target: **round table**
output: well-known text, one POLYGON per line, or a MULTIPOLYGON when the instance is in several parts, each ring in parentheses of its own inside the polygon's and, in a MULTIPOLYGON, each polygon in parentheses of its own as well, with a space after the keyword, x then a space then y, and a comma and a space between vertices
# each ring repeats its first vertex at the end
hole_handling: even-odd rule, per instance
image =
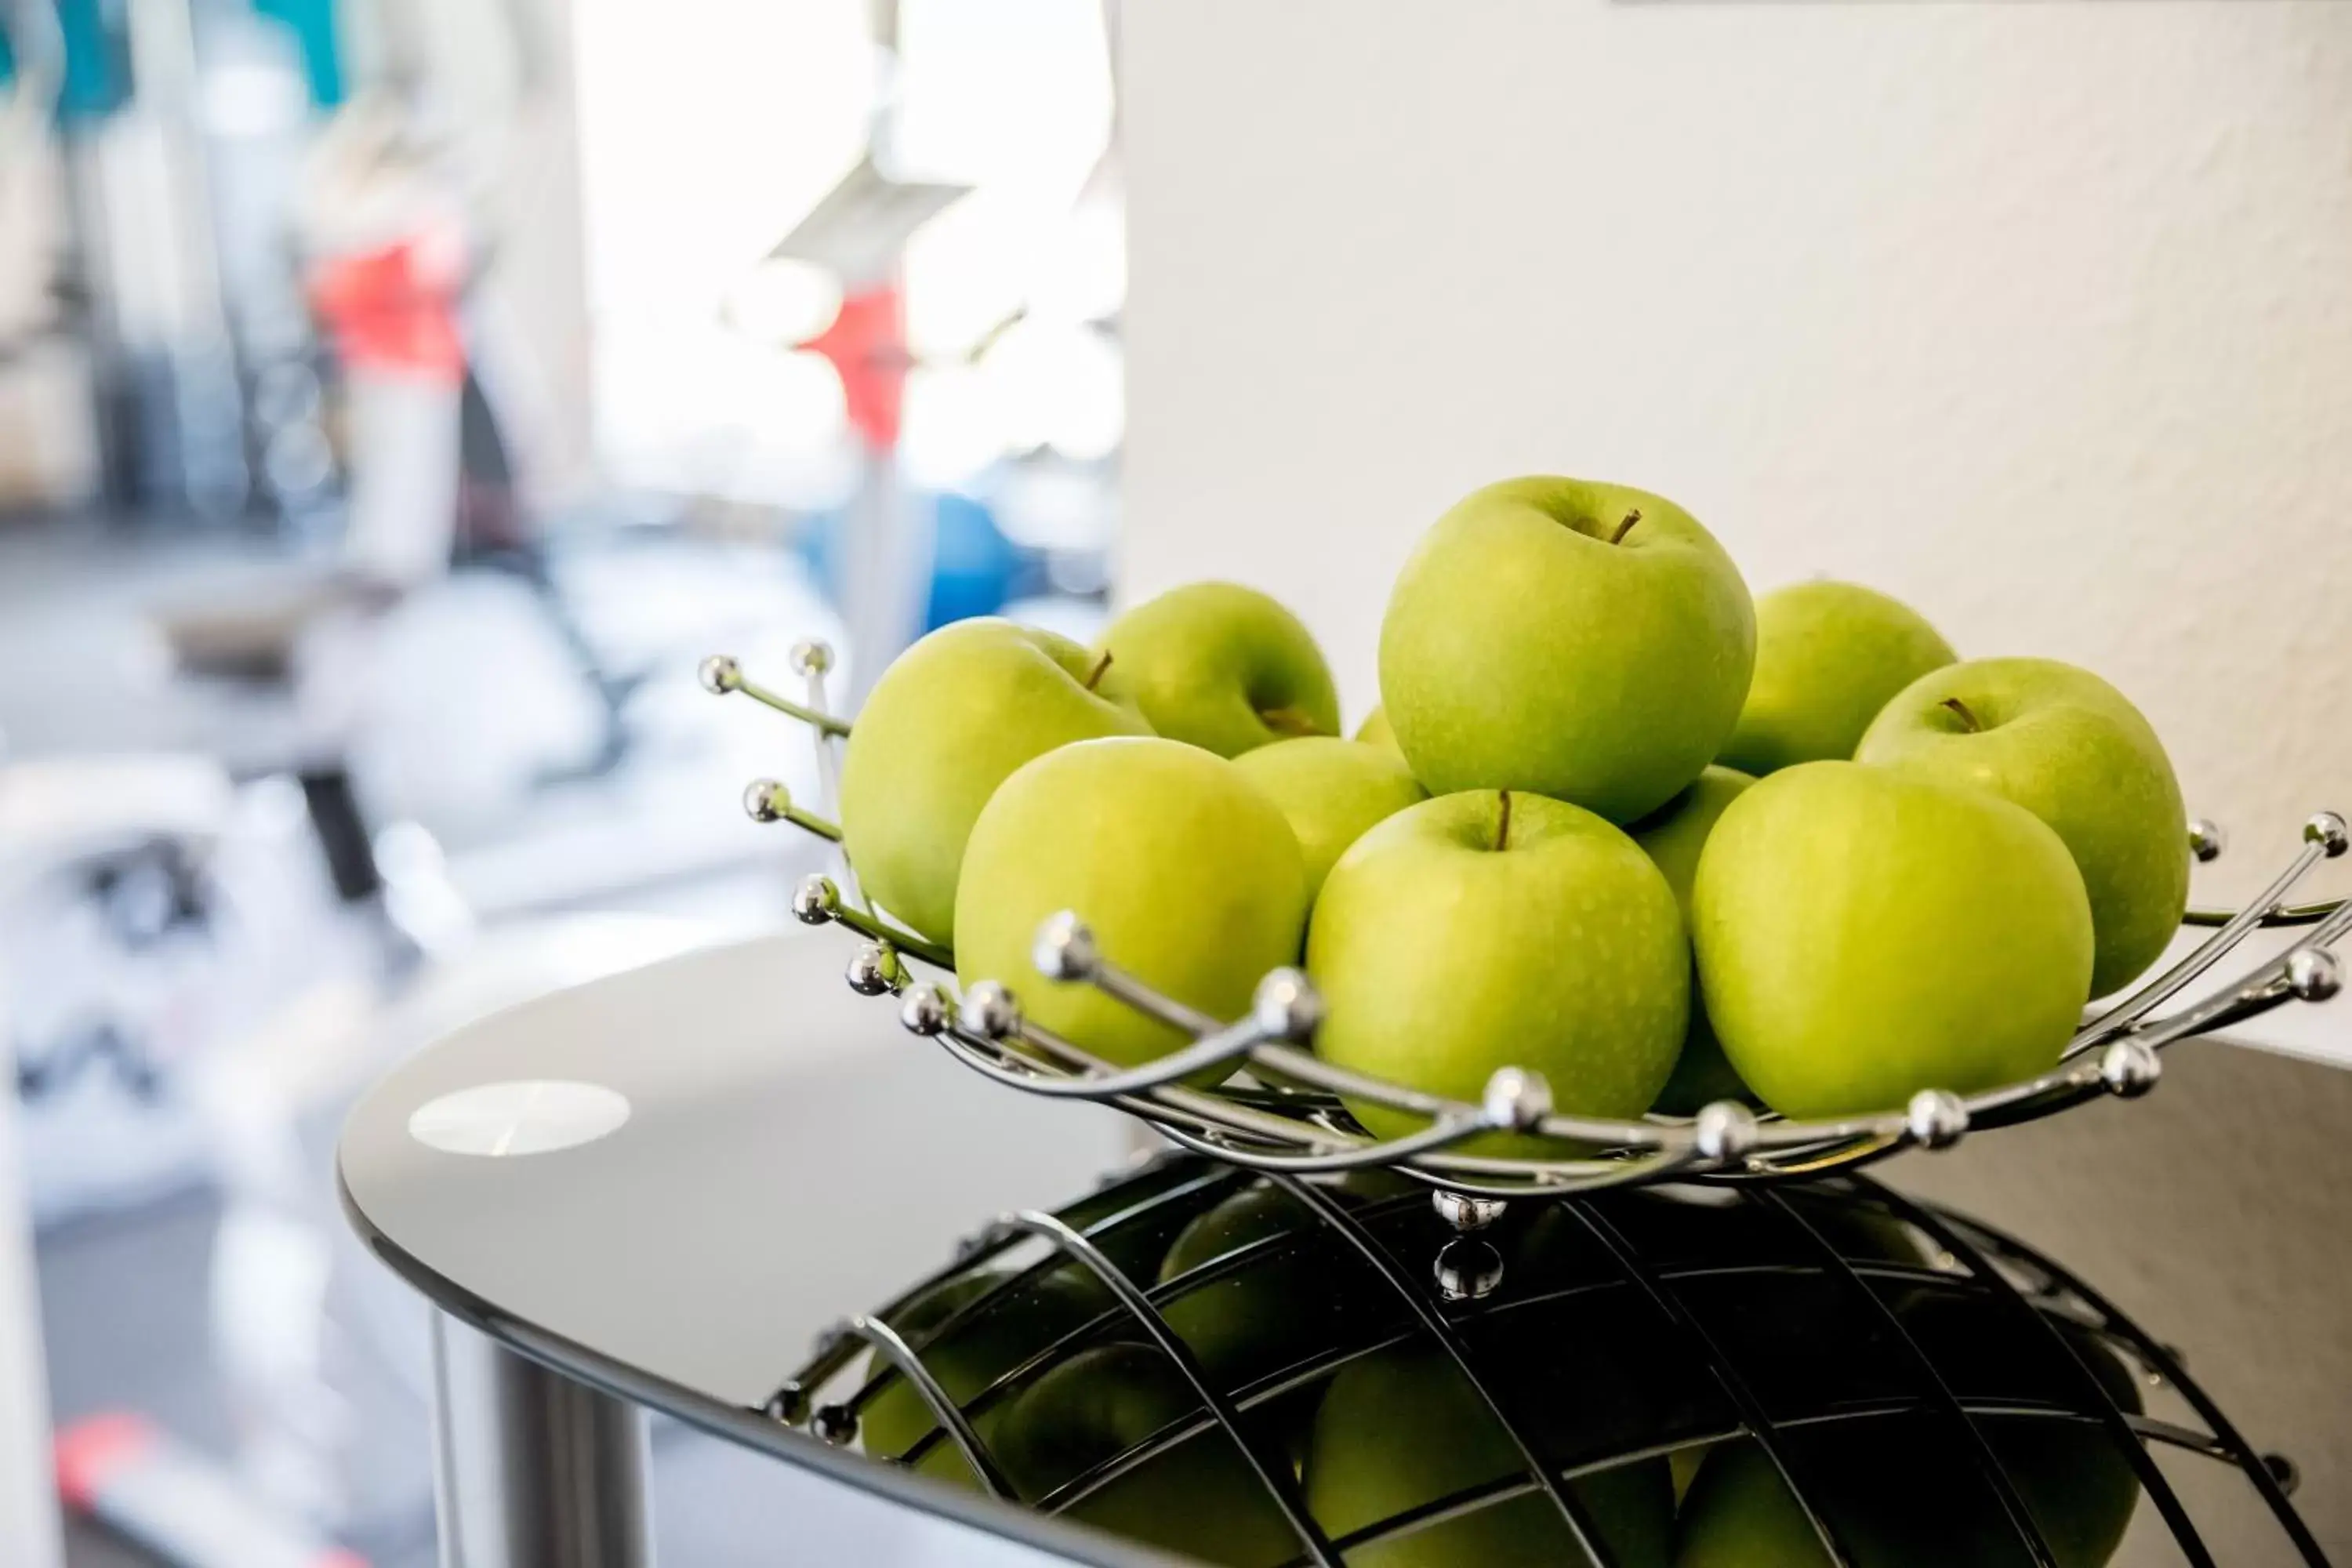
POLYGON ((397 1067, 361 1101, 344 1129, 337 1159, 343 1207, 369 1248, 435 1306, 436 1480, 443 1563, 470 1568, 633 1567, 648 1560, 642 1410, 650 1408, 884 1500, 882 1511, 922 1510, 971 1539, 944 1558, 1118 1564, 1164 1561, 1099 1534, 974 1496, 828 1446, 759 1414, 823 1328, 946 1263, 958 1239, 1003 1211, 1060 1205, 1132 1155, 1136 1136, 1115 1112, 1010 1097, 907 1039, 883 1005, 851 994, 840 980, 845 947, 824 931, 796 931, 672 959, 549 995, 468 1026, 397 1067))
MULTIPOLYGON (((399 1067, 363 1100, 346 1126, 338 1160, 345 1208, 371 1248, 436 1306, 436 1464, 443 1561, 458 1568, 635 1568, 647 1560, 641 1409, 656 1409, 810 1472, 823 1497, 867 1506, 868 1527, 921 1519, 957 1534, 944 1562, 1164 1562, 1123 1542, 828 1446, 760 1413, 825 1327, 937 1272, 997 1214, 1063 1205, 1135 1153, 1139 1136, 1116 1112, 1005 1094, 900 1033, 890 1003, 852 995, 840 978, 849 945, 818 930, 674 958, 553 994, 467 1026, 399 1067)), ((1895 1185, 1975 1214, 2101 1279, 2171 1342, 2192 1347, 2200 1379, 2263 1443, 2292 1453, 2305 1472, 2301 1503, 2323 1540, 2352 1528, 2352 1433, 2339 1392, 2352 1366, 2336 1329, 2352 1273, 2342 1261, 2340 1194, 2352 1184, 2352 1072, 2284 1055, 2204 1040, 2168 1052, 2162 1093, 1970 1140, 1952 1153, 1906 1157, 1890 1173, 1895 1185)))

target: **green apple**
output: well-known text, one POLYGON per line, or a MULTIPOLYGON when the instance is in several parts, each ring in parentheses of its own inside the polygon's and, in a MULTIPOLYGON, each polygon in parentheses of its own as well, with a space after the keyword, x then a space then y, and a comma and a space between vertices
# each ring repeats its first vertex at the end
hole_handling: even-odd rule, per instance
POLYGON ((1105 632, 1097 648, 1111 659, 1101 684, 1105 693, 1132 701, 1158 732, 1231 758, 1285 737, 1339 734, 1339 699, 1324 658, 1305 626, 1279 603, 1260 592, 1232 584, 1207 581, 1173 589, 1124 613, 1105 632))
MULTIPOLYGON (((1122 1343, 1084 1350, 1039 1377, 1018 1396, 999 1426, 1002 1466, 1023 1499, 1034 1504, 1202 1409, 1198 1396, 1169 1357, 1153 1347, 1122 1343)), ((1271 1568, 1297 1558, 1304 1545, 1229 1435, 1211 1426, 1067 1504, 1065 1517, 1182 1555, 1241 1568, 1271 1568)), ((1276 1449, 1288 1447, 1286 1436, 1277 1434, 1276 1449)), ((1247 1422, 1265 1417, 1262 1410, 1243 1417, 1247 1422)))
POLYGON ((1401 757, 1402 753, 1383 706, 1376 705, 1355 731, 1353 739, 1360 743, 1382 747, 1394 752, 1401 757))
POLYGON ((1426 798, 1426 794, 1394 750, 1337 738, 1305 737, 1274 742, 1242 754, 1234 764, 1274 799, 1296 832, 1304 856, 1311 900, 1339 855, 1374 824, 1426 798))
POLYGON ((1053 633, 993 618, 961 621, 932 632, 909 647, 882 674, 854 722, 843 763, 840 800, 844 841, 866 891, 908 929, 940 942, 950 942, 959 871, 972 826, 998 785, 1024 763, 1070 742, 1118 735, 1147 735, 1150 728, 1135 710, 1095 691, 1097 661, 1077 645, 1053 633))
POLYGON ((1090 926, 1102 957, 1174 999, 1223 1020, 1243 1016, 1264 973, 1297 961, 1307 909, 1306 873, 1297 840, 1276 805, 1232 763, 1178 740, 1116 738, 1066 745, 1019 768, 994 794, 971 830, 956 905, 958 975, 965 987, 991 978, 1013 990, 1028 1018, 1090 1051, 1122 1064, 1137 1065, 1190 1042, 1181 1032, 1082 984, 1052 982, 1036 973, 1031 958, 1040 925, 1059 911, 1074 911, 1090 926))
POLYGON ((1890 699, 1927 672, 1953 663, 1957 655, 1934 627, 1908 606, 1869 588, 1834 581, 1814 581, 1775 590, 1756 601, 1757 642, 1754 673, 1738 721, 1718 760, 1756 776, 1807 761, 1852 759, 1864 731, 1890 699))
POLYGON ((2073 1033, 2089 992, 2093 943, 2089 900, 2063 842, 2033 815, 1989 793, 1852 763, 1817 762, 1781 771, 1743 793, 1722 815, 1702 852, 1692 893, 1692 927, 1705 1006, 1731 1065, 1769 1106, 1792 1118, 1832 1117, 1900 1108, 1915 1091, 1932 1087, 1965 1094, 2048 1070, 2073 1033))
MULTIPOLYGON (((1517 792, 1464 792, 1412 805, 1372 828, 1341 857, 1324 885, 1309 933, 1307 965, 1327 1005, 1316 1048, 1330 1062, 1423 1090, 1476 1103, 1494 1071, 1510 1065, 1543 1074, 1559 1110, 1600 1117, 1637 1117, 1649 1108, 1671 1070, 1687 1027, 1690 964, 1683 921, 1664 875, 1623 832, 1579 806, 1517 792)), ((1418 1119, 1374 1105, 1350 1106, 1369 1129, 1388 1137, 1412 1130, 1418 1119)), ((1465 1147, 1491 1153, 1526 1146, 1532 1141, 1492 1134, 1465 1147)))
MULTIPOLYGON (((1674 892, 1687 926, 1690 914, 1690 892, 1701 850, 1719 816, 1755 780, 1730 768, 1710 765, 1684 792, 1627 831, 1658 867, 1674 892)), ((1753 1100, 1753 1095, 1730 1066, 1706 1016, 1702 997, 1694 990, 1687 1034, 1673 1072, 1653 1109, 1670 1114, 1693 1115, 1706 1103, 1722 1100, 1753 1100)))
POLYGON ((1649 814, 1695 778, 1729 736, 1748 688, 1756 647, 1753 606, 1735 565, 1711 534, 1678 505, 1638 489, 1538 476, 1491 484, 1460 501, 1424 534, 1395 583, 1381 630, 1378 668, 1385 711, 1414 774, 1434 794, 1503 788, 1553 796, 1624 823, 1649 814))
POLYGON ((1987 789, 2031 811, 2055 830, 2074 858, 2088 892, 2096 933, 2092 994, 2117 991, 2150 965, 2178 930, 2188 896, 2189 858, 2182 796, 2171 763, 2149 723, 2117 689, 2087 671, 2044 658, 1994 658, 1956 665, 1921 678, 1890 700, 1862 741, 1856 759, 1911 774, 1987 789))
MULTIPOLYGON (((1328 1535, 1338 1538, 1488 1482, 1524 1476, 1523 1461, 1506 1430, 1446 1353, 1419 1346, 1377 1352, 1349 1363, 1330 1381, 1308 1440, 1304 1482, 1310 1510, 1328 1535)), ((1549 1568, 1590 1562, 1549 1497, 1538 1490, 1354 1548, 1346 1554, 1351 1568, 1549 1568)), ((1571 1480, 1570 1493, 1599 1532, 1612 1561, 1627 1568, 1664 1568, 1671 1557, 1675 1500, 1671 1470, 1665 1459, 1653 1458, 1571 1480)))

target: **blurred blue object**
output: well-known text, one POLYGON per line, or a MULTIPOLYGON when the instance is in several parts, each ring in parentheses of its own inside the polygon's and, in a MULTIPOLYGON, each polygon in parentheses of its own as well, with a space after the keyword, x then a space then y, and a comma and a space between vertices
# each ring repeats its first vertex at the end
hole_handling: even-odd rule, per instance
POLYGON ((123 7, 106 4, 104 0, 57 0, 56 19, 64 58, 58 104, 59 120, 68 121, 101 119, 117 111, 128 102, 131 89, 130 46, 123 7))
POLYGON ((993 613, 1020 592, 1029 591, 1023 574, 1039 575, 1034 563, 1000 531, 991 510, 975 500, 949 492, 939 497, 935 508, 935 537, 930 589, 927 603, 925 630, 932 629, 955 620, 993 613))
POLYGON ((311 101, 315 108, 331 109, 342 104, 347 94, 341 58, 338 45, 335 0, 252 0, 256 14, 280 23, 291 32, 299 47, 311 101))
MULTIPOLYGON (((1045 591, 1047 584, 1042 558, 1013 542, 998 527, 992 510, 979 499, 948 491, 935 496, 912 495, 908 505, 930 508, 934 536, 930 575, 922 628, 926 632, 957 620, 996 613, 1013 599, 1045 591)), ((849 514, 836 510, 813 517, 800 539, 800 550, 817 583, 829 597, 838 595, 842 539, 849 514)))

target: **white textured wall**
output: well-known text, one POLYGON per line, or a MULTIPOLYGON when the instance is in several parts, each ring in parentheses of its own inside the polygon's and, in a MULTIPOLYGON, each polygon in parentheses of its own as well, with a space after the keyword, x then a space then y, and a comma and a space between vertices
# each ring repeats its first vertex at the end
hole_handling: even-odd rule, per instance
POLYGON ((1389 580, 1417 531, 1462 491, 1529 469, 1620 479, 1674 495, 1717 531, 1759 589, 1822 571, 1864 579, 1916 603, 1967 653, 2038 652, 2096 667, 2140 701, 2172 746, 2192 803, 2232 825, 2236 848, 2209 891, 2242 888, 2315 805, 2352 809, 2352 5, 2239 0, 2148 3, 1711 5, 1568 0, 1144 0, 1129 7, 1124 58, 1131 233, 1129 500, 1122 591, 1131 598, 1207 574, 1250 580, 1297 605, 1327 643, 1354 714, 1374 700, 1373 644, 1389 580))

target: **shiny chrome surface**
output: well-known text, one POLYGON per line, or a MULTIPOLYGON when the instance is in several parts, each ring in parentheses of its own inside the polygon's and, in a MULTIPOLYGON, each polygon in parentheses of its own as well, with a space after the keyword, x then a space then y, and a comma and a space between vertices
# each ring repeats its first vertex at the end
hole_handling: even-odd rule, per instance
POLYGON ((646 1568, 652 1563, 646 1486, 646 1432, 642 1410, 539 1364, 437 1313, 433 1321, 436 1491, 442 1568, 646 1568))

